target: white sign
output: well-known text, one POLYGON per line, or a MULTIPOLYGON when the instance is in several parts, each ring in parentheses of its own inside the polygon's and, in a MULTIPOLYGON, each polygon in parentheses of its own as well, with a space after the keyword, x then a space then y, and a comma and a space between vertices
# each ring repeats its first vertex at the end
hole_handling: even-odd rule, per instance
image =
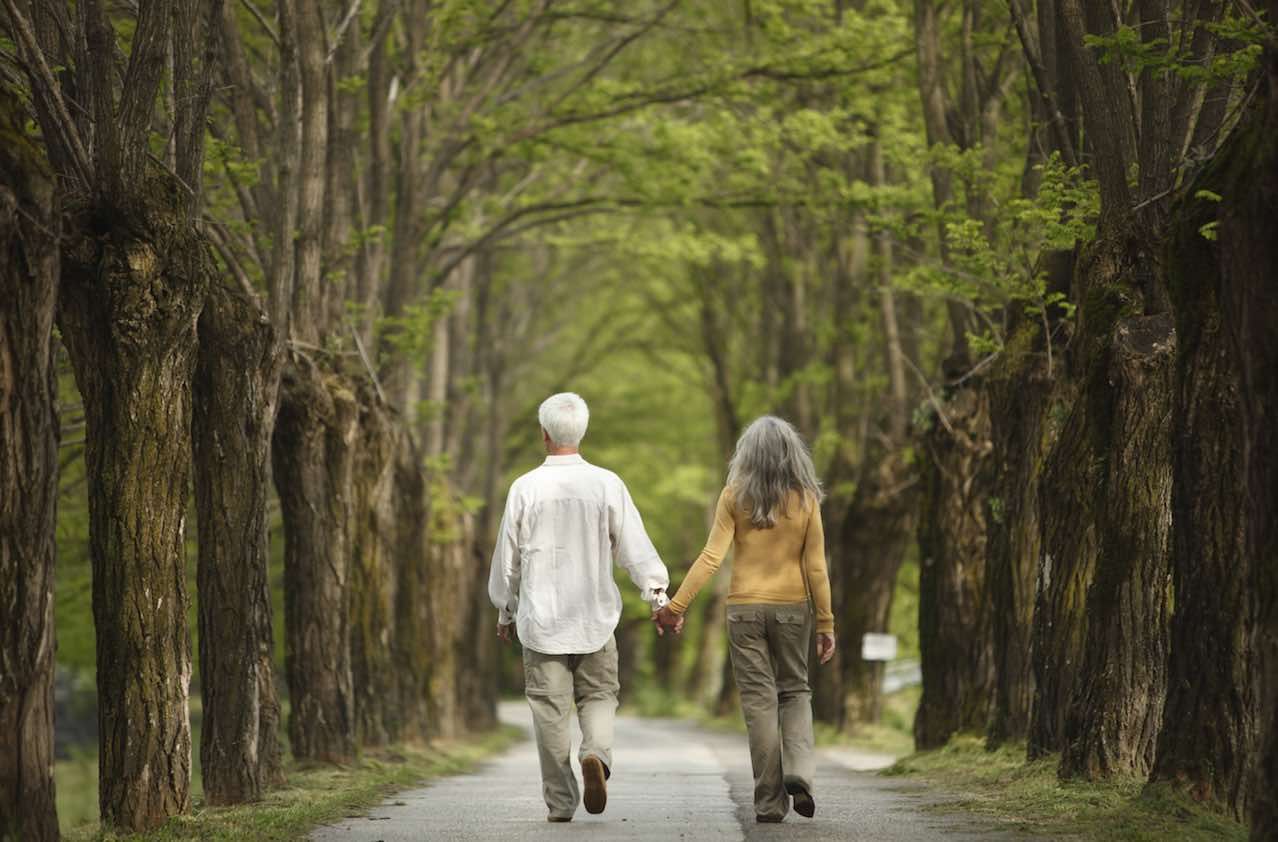
POLYGON ((865 633, 862 640, 862 659, 869 661, 890 661, 896 658, 897 652, 897 639, 895 635, 878 633, 865 633))

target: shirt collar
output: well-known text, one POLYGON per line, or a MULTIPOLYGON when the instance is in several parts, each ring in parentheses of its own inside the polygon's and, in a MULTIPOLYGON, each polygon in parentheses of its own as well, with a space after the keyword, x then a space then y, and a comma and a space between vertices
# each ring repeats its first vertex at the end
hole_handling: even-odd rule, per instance
POLYGON ((543 466, 558 466, 569 465, 586 464, 584 458, 579 454, 569 454, 567 455, 550 455, 545 458, 543 466))

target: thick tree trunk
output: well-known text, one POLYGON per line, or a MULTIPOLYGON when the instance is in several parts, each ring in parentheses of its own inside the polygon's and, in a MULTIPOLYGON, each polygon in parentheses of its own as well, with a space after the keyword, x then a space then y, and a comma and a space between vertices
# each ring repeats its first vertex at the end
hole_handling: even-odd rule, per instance
MULTIPOLYGON (((827 665, 820 665, 814 657, 809 663, 809 681, 812 692, 813 719, 839 729, 843 729, 846 716, 843 661, 847 654, 843 635, 843 570, 847 552, 843 541, 843 529, 828 529, 826 546, 831 592, 832 611, 836 619, 836 632, 841 635, 834 657, 827 665)), ((845 523, 849 504, 848 499, 831 494, 824 501, 822 511, 823 522, 827 524, 845 523)))
POLYGON ((919 536, 920 562, 920 592, 919 623, 923 690, 914 725, 915 744, 919 750, 943 746, 955 732, 985 729, 993 686, 993 662, 989 631, 990 619, 985 593, 986 528, 984 503, 990 488, 990 425, 988 399, 984 389, 972 383, 954 391, 944 405, 945 419, 937 416, 924 436, 925 458, 922 512, 919 536))
POLYGON ((272 464, 283 515, 285 536, 285 623, 286 669, 291 710, 288 725, 292 754, 299 759, 345 762, 354 756, 354 702, 350 650, 350 525, 352 517, 352 475, 358 410, 354 394, 337 375, 325 373, 301 357, 285 370, 272 446, 272 464))
POLYGON ((1086 475, 1096 502, 1092 512, 1097 551, 1093 582, 1087 593, 1087 626, 1082 660, 1065 717, 1064 743, 1060 771, 1063 777, 1099 778, 1118 773, 1149 773, 1165 695, 1171 587, 1168 558, 1170 530, 1172 368, 1175 340, 1171 314, 1142 315, 1143 290, 1162 282, 1157 273, 1161 261, 1147 250, 1152 235, 1116 228, 1084 251, 1076 277, 1081 285, 1079 350, 1087 367, 1078 402, 1086 411, 1089 447, 1070 470, 1086 475))
MULTIPOLYGON (((1278 239, 1273 236, 1273 220, 1278 217, 1278 50, 1271 43, 1265 51, 1256 98, 1213 163, 1208 178, 1219 174, 1221 188, 1218 220, 1219 281, 1215 291, 1221 306, 1221 326, 1238 373, 1244 437, 1243 451, 1246 482, 1245 550, 1254 565, 1249 579, 1259 610, 1252 646, 1259 669, 1257 689, 1260 737, 1251 794, 1251 838, 1257 842, 1278 839, 1278 422, 1278 301, 1272 284, 1278 275, 1278 239)), ((1269 0, 1267 7, 1271 20, 1278 18, 1278 0, 1269 0)), ((1202 282, 1203 278, 1186 275, 1186 281, 1202 282)))
POLYGON ((1176 314, 1177 351, 1173 451, 1172 565, 1175 594, 1166 702, 1152 780, 1170 782, 1197 800, 1214 801, 1245 819, 1258 744, 1257 663, 1252 637, 1257 609, 1252 579, 1252 559, 1246 551, 1247 494, 1244 428, 1238 367, 1221 324, 1218 246, 1199 232, 1216 218, 1216 204, 1195 197, 1199 189, 1222 190, 1218 169, 1212 168, 1174 212, 1172 241, 1168 257, 1169 283, 1176 314))
POLYGON ((421 455, 411 435, 400 437, 395 463, 393 504, 395 508, 396 542, 392 558, 396 568, 395 634, 394 639, 396 672, 399 682, 398 692, 406 737, 422 739, 433 733, 429 697, 432 660, 430 627, 433 621, 430 611, 429 547, 426 527, 429 515, 421 455))
POLYGON ((905 451, 896 451, 880 458, 863 476, 841 529, 841 543, 845 549, 841 587, 843 610, 836 629, 839 637, 838 650, 842 651, 842 683, 846 708, 845 726, 854 729, 859 725, 877 722, 881 713, 881 699, 884 664, 861 660, 861 643, 864 633, 888 633, 897 576, 915 534, 918 508, 918 482, 906 460, 905 451))
POLYGON ((466 634, 460 643, 459 663, 463 666, 459 675, 460 706, 465 727, 472 732, 489 731, 497 725, 498 665, 498 642, 494 632, 493 612, 487 589, 487 576, 491 552, 479 552, 474 537, 473 518, 468 526, 470 534, 465 550, 469 559, 469 572, 471 600, 466 634))
POLYGON ((397 418, 369 387, 358 391, 359 421, 353 470, 354 512, 351 533, 351 624, 350 641, 357 738, 362 745, 381 745, 397 739, 403 733, 395 663, 397 567, 392 554, 396 549, 396 461, 398 446, 397 418))
POLYGON ((58 481, 58 418, 53 336, 59 277, 59 222, 53 206, 53 183, 37 150, 21 130, 24 118, 12 96, 0 98, 6 141, 0 149, 0 838, 45 841, 58 839, 53 773, 53 685, 54 665, 53 582, 58 481))
POLYGON ((1040 323, 1025 320, 1011 334, 1001 357, 988 376, 994 468, 993 485, 986 507, 988 537, 987 554, 987 582, 995 676, 991 711, 987 731, 987 745, 993 749, 1006 742, 1024 740, 1028 735, 1034 687, 1030 648, 1034 613, 1036 574, 1040 552, 1039 488, 1047 446, 1045 417, 1051 400, 1052 384, 1043 347, 1043 333, 1040 323))
POLYGON ((100 808, 104 825, 138 831, 151 828, 190 808, 191 747, 188 702, 191 661, 183 536, 191 465, 191 383, 197 352, 196 326, 211 273, 206 248, 173 200, 179 188, 157 181, 135 186, 128 206, 79 208, 73 217, 71 240, 64 245, 59 323, 84 403, 98 695, 100 808))
POLYGON ((198 324, 199 352, 193 388, 193 431, 199 555, 197 593, 203 715, 200 750, 205 802, 217 805, 259 800, 266 788, 283 782, 282 753, 278 734, 280 709, 275 687, 269 565, 270 444, 283 354, 261 307, 242 292, 214 284, 198 324))
POLYGON ((1078 388, 1069 383, 1056 405, 1070 408, 1058 431, 1049 411, 1047 439, 1052 442, 1043 469, 1043 478, 1038 490, 1041 538, 1035 582, 1035 598, 1031 636, 1031 660, 1034 687, 1026 749, 1030 760, 1062 751, 1064 739, 1064 721, 1082 659, 1087 627, 1086 596, 1094 572, 1096 557, 1096 532, 1093 520, 1096 481, 1091 475, 1093 460, 1089 448, 1087 408, 1078 398, 1078 388))
MULTIPOLYGON (((431 489, 432 507, 429 533, 428 580, 423 619, 429 641, 430 671, 428 696, 433 735, 443 737, 454 737, 465 732, 466 713, 462 703, 465 693, 461 688, 462 674, 472 668, 473 651, 468 645, 471 632, 473 572, 471 553, 473 534, 472 517, 461 509, 460 503, 443 478, 436 476, 431 489)), ((490 611, 485 615, 490 621, 484 630, 485 636, 496 636, 490 611)))

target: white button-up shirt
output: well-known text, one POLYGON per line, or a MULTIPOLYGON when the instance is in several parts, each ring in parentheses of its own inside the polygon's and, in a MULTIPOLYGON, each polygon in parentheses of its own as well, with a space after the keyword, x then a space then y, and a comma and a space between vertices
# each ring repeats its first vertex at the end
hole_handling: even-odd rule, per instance
POLYGON ((522 646, 543 654, 585 654, 603 649, 621 617, 622 600, 612 574, 613 561, 625 570, 650 604, 658 591, 669 587, 668 572, 644 528, 642 520, 623 481, 613 472, 591 465, 579 455, 549 456, 541 466, 515 480, 509 491, 491 565, 489 595, 499 612, 499 623, 508 624, 514 619, 522 646))

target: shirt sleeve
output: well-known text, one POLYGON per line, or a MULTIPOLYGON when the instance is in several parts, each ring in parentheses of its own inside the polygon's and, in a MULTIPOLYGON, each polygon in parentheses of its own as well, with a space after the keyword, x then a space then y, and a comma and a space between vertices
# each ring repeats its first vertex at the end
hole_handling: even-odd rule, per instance
POLYGON ((626 571, 633 582, 640 590, 643 599, 651 605, 657 592, 666 590, 669 585, 669 577, 667 569, 645 530, 640 514, 624 482, 618 481, 621 487, 620 501, 609 508, 609 528, 616 564, 626 571))
POLYGON ((513 488, 508 494, 505 508, 498 531, 491 564, 489 586, 490 599, 499 612, 498 622, 506 626, 513 622, 518 603, 521 570, 518 539, 519 514, 516 494, 513 488))
POLYGON ((831 590, 828 573, 821 508, 819 504, 814 501, 806 530, 802 559, 809 593, 813 602, 816 615, 816 632, 821 633, 834 633, 834 619, 831 607, 831 590))
POLYGON ((733 515, 733 496, 729 488, 725 487, 717 501, 713 525, 705 546, 685 577, 670 607, 677 614, 683 614, 698 593, 719 569, 725 556, 733 541, 735 533, 735 519, 733 515))

